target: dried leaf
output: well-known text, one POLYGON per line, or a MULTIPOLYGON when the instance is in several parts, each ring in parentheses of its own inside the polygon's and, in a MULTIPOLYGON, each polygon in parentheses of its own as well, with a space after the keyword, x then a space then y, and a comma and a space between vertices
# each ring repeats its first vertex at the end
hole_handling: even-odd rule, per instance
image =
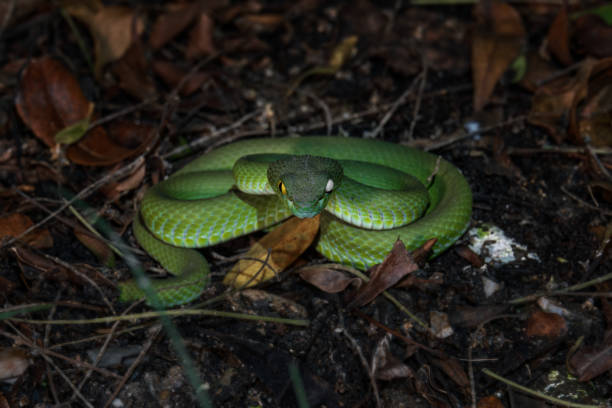
POLYGON ((574 62, 570 51, 569 36, 569 23, 567 11, 567 8, 563 5, 550 27, 548 34, 548 47, 552 54, 564 65, 570 65, 574 62))
POLYGON ((74 233, 78 240, 92 252, 101 263, 110 268, 114 267, 115 263, 115 258, 114 254, 108 245, 102 240, 93 234, 80 227, 74 229, 74 233))
POLYGON ((529 337, 543 337, 556 338, 563 335, 567 332, 567 326, 564 318, 557 314, 544 312, 540 310, 536 310, 530 317, 527 323, 526 335, 529 337))
POLYGON ((0 296, 1 296, 5 299, 11 293, 16 289, 17 285, 13 282, 1 276, 0 277, 0 296))
POLYGON ((90 102, 90 108, 87 117, 76 122, 68 126, 61 130, 56 134, 54 138, 56 143, 68 145, 72 144, 80 140, 84 136, 88 129, 90 125, 90 118, 93 111, 94 104, 90 102))
POLYGON ((77 164, 92 166, 106 166, 114 164, 133 156, 140 154, 155 140, 155 133, 154 128, 149 125, 120 121, 107 124, 108 132, 103 128, 99 126, 93 128, 87 134, 79 143, 70 146, 67 150, 67 155, 68 159, 77 164))
MULTIPOLYGON (((14 213, 0 218, 0 241, 19 236, 26 230, 32 226, 33 224, 30 218, 26 215, 19 213, 14 213)), ((53 246, 53 240, 48 230, 45 229, 41 230, 34 230, 22 238, 22 242, 23 242, 35 248, 49 248, 53 246)))
POLYGON ((127 191, 130 191, 138 187, 144 178, 146 174, 146 168, 144 160, 143 160, 140 166, 139 166, 129 175, 124 179, 118 182, 112 183, 105 185, 102 189, 103 192, 109 199, 114 201, 116 199, 123 193, 127 191))
POLYGON ((593 347, 584 347, 571 357, 569 361, 570 368, 575 375, 578 376, 578 380, 583 382, 588 381, 612 369, 612 329, 608 329, 604 337, 604 341, 600 345, 593 347))
POLYGON ((358 40, 358 36, 349 36, 344 38, 341 43, 334 48, 328 61, 328 66, 336 71, 340 69, 345 63, 353 54, 358 40))
POLYGON ((272 278, 294 262, 313 242, 319 229, 319 216, 301 219, 295 217, 291 218, 273 230, 252 246, 245 256, 247 258, 239 261, 224 278, 224 284, 237 288, 249 287, 272 278))
POLYGON ((354 52, 358 37, 354 36, 351 36, 344 38, 342 42, 334 48, 328 61, 328 64, 323 66, 317 66, 310 69, 305 72, 292 81, 286 93, 286 96, 290 96, 304 80, 313 75, 334 75, 354 52))
POLYGON ((197 1, 191 3, 183 4, 172 10, 159 16, 154 23, 149 38, 149 43, 153 49, 159 49, 174 38, 191 24, 197 16, 200 6, 197 1))
POLYGON ((437 338, 442 339, 446 338, 452 335, 454 331, 449 321, 448 315, 446 313, 435 311, 430 311, 430 327, 432 332, 437 338))
POLYGON ((63 129, 86 118, 91 110, 91 103, 85 97, 75 76, 58 61, 50 57, 43 57, 31 61, 29 65, 25 68, 20 83, 20 90, 16 103, 17 109, 23 121, 34 133, 40 139, 50 147, 56 147, 55 135, 63 129))
POLYGON ((477 404, 477 408, 505 408, 502 402, 497 397, 493 396, 488 396, 480 399, 477 404))
POLYGON ((191 60, 205 56, 211 55, 217 53, 213 40, 214 21, 205 13, 201 13, 195 25, 190 32, 190 36, 186 52, 187 59, 191 60))
POLYGON ((479 111, 484 107, 492 93, 496 84, 508 67, 519 55, 523 47, 525 32, 519 13, 509 4, 499 1, 481 2, 475 7, 474 13, 477 21, 475 33, 473 37, 472 52, 472 66, 474 89, 474 110, 479 111))
MULTIPOLYGON (((153 61, 153 69, 157 75, 159 75, 164 82, 173 88, 180 83, 185 77, 187 75, 187 71, 180 68, 172 62, 160 60, 153 61)), ((202 85, 207 81, 211 79, 211 75, 207 72, 198 72, 191 75, 182 86, 179 91, 183 95, 188 96, 199 90, 202 85)))
POLYGON ((418 265, 414 261, 401 240, 398 239, 394 245, 391 251, 386 257, 381 264, 372 268, 373 272, 369 281, 359 289, 346 308, 351 308, 360 307, 369 303, 385 290, 391 287, 401 280, 405 276, 418 269, 418 265))
POLYGON ((0 380, 4 380, 22 375, 27 369, 30 364, 30 360, 26 352, 20 349, 14 348, 4 348, 0 350, 0 380))
POLYGON ((590 14, 578 18, 574 23, 574 32, 573 36, 580 52, 596 58, 604 58, 612 56, 612 27, 606 24, 604 20, 596 15, 590 14))
POLYGON ((543 58, 537 51, 533 50, 526 54, 527 62, 527 71, 519 83, 522 87, 534 93, 539 87, 541 82, 545 80, 549 80, 558 69, 549 61, 543 58))
POLYGON ((140 100, 145 100, 154 97, 157 92, 153 78, 149 73, 150 67, 150 63, 140 42, 136 42, 129 48, 123 56, 112 65, 112 73, 119 78, 119 87, 140 100))
POLYGON ((468 395, 470 387, 470 384, 468 376, 463 368, 461 364, 457 359, 449 357, 449 358, 440 359, 432 358, 432 362, 438 367, 454 382, 468 395))
POLYGON ((544 127, 555 140, 559 143, 563 141, 567 134, 567 118, 570 117, 575 123, 575 109, 580 101, 586 97, 588 90, 588 79, 596 63, 595 61, 587 59, 582 64, 577 74, 572 78, 563 77, 548 83, 537 90, 533 98, 531 111, 528 118, 529 122, 535 125, 544 127))
POLYGON ((83 22, 89 29, 94 40, 95 54, 95 72, 97 77, 100 77, 102 68, 108 63, 117 60, 123 56, 130 46, 144 30, 144 20, 137 13, 135 8, 116 6, 90 7, 85 3, 73 3, 65 8, 69 13, 83 22))
POLYGON ((362 280, 351 276, 344 272, 326 267, 314 265, 314 266, 300 268, 299 274, 302 279, 321 290, 327 293, 338 293, 345 290, 349 285, 353 284, 357 288, 361 286, 362 280))
POLYGON ((373 354, 371 365, 371 370, 373 374, 374 378, 386 381, 390 381, 399 378, 413 378, 414 374, 411 368, 402 362, 391 353, 389 341, 390 337, 388 334, 378 342, 373 354))
POLYGON ((508 305, 486 305, 484 306, 473 307, 467 306, 456 306, 451 309, 449 319, 453 326, 471 328, 476 327, 500 314, 504 313, 508 309, 508 305))
POLYGON ((479 268, 483 266, 484 264, 483 260, 473 251, 467 246, 463 245, 458 245, 453 248, 457 254, 470 263, 473 267, 479 268))
POLYGON ((233 23, 242 31, 258 33, 273 32, 275 31, 286 22, 285 16, 281 14, 251 14, 237 18, 233 23))

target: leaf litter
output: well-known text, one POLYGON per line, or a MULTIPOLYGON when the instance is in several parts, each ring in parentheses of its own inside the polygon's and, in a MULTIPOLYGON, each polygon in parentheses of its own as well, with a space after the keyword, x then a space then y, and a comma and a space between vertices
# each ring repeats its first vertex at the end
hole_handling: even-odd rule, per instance
MULTIPOLYGON (((5 102, 0 119, 0 230, 6 262, 0 266, 0 298, 9 306, 57 302, 55 312, 29 312, 28 319, 81 319, 114 315, 115 282, 130 275, 121 258, 112 267, 105 243, 77 229, 71 212, 47 216, 66 204, 57 186, 76 194, 130 244, 129 224, 145 189, 184 163, 162 159, 178 145, 192 158, 205 149, 245 137, 320 132, 362 135, 383 124, 379 138, 432 148, 462 169, 474 191, 474 221, 493 225, 538 256, 496 265, 485 256, 449 251, 434 260, 415 261, 396 248, 367 281, 340 268, 331 271, 311 249, 300 248, 273 270, 293 270, 240 297, 226 293, 224 264, 249 245, 250 236, 207 250, 213 265, 213 283, 200 298, 218 311, 237 310, 247 315, 297 316, 311 322, 307 328, 275 323, 237 321, 214 317, 179 317, 176 322, 215 405, 296 406, 287 367, 296 363, 311 405, 452 406, 457 403, 496 407, 520 397, 483 374, 485 367, 517 383, 538 388, 545 396, 567 398, 557 380, 572 374, 586 385, 574 402, 597 405, 611 399, 604 379, 610 369, 609 296, 610 246, 610 76, 610 11, 600 2, 561 5, 491 1, 459 6, 380 5, 366 0, 343 4, 307 0, 285 5, 266 2, 186 1, 153 5, 140 1, 124 7, 100 1, 62 3, 65 13, 49 4, 32 0, 9 12, 3 22, 0 92, 5 102), (428 73, 421 92, 404 92, 425 67, 428 73), (462 131, 468 119, 478 126, 472 135, 462 131), (326 75, 306 74, 323 66, 326 75)), ((10 402, 59 404, 69 401, 108 405, 115 399, 164 402, 170 406, 193 406, 195 397, 164 337, 148 338, 150 321, 117 321, 115 326, 50 325, 47 332, 32 320, 14 321, 2 328, 2 350, 28 351, 14 384, 3 383, 2 393, 10 402), (143 344, 150 346, 148 357, 89 372, 79 363, 88 352, 104 350, 107 340, 109 354, 143 344), (43 337, 49 365, 34 346, 43 337)), ((260 241, 257 270, 274 245, 260 241)), ((280 253, 292 237, 284 234, 276 241, 280 253)), ((154 263, 142 255, 145 267, 156 270, 154 263)))

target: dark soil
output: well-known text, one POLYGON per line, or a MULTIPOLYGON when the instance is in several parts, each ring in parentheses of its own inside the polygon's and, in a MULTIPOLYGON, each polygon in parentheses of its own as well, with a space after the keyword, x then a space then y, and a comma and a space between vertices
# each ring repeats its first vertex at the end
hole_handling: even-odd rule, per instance
MULTIPOLYGON (((204 309, 308 320, 307 327, 215 316, 190 315, 172 317, 179 335, 172 343, 170 333, 151 318, 92 324, 41 324, 40 320, 82 320, 151 311, 144 303, 131 307, 116 300, 116 283, 131 276, 129 266, 119 258, 115 267, 105 266, 73 233, 79 221, 67 209, 39 227, 49 231, 54 245, 40 250, 25 242, 3 246, 0 295, 6 308, 44 303, 55 307, 20 315, 1 324, 0 347, 27 351, 30 367, 13 382, 0 383, 1 406, 106 406, 114 400, 132 407, 197 407, 196 395, 177 347, 185 349, 195 369, 192 374, 201 380, 199 389, 217 407, 297 407, 290 369, 297 368, 310 406, 370 407, 378 404, 387 407, 460 407, 496 394, 505 407, 533 406, 537 402, 483 373, 484 368, 536 391, 550 385, 552 372, 568 377, 567 361, 578 338, 588 345, 601 348, 607 326, 605 296, 611 288, 604 282, 580 289, 581 294, 544 296, 567 312, 562 319, 566 329, 550 335, 528 335, 528 325, 540 323, 538 297, 513 304, 513 299, 559 290, 612 272, 611 250, 601 240, 610 218, 610 203, 596 191, 592 197, 586 187, 599 177, 588 154, 577 145, 575 151, 541 149, 552 142, 547 133, 520 118, 529 113, 532 94, 515 85, 499 84, 484 114, 473 115, 469 61, 470 45, 467 34, 473 21, 469 7, 394 8, 395 2, 376 7, 364 2, 351 6, 313 2, 313 10, 298 12, 279 2, 268 2, 262 10, 285 17, 285 27, 248 35, 215 13, 215 39, 220 53, 201 69, 212 77, 210 85, 193 94, 166 100, 173 88, 153 75, 157 101, 127 115, 127 120, 152 125, 161 137, 145 151, 147 176, 137 185, 113 200, 102 190, 82 198, 81 211, 93 211, 136 249, 129 225, 146 186, 215 145, 245 137, 270 135, 270 122, 260 118, 236 125, 229 133, 210 135, 211 130, 228 126, 266 102, 273 109, 275 134, 326 134, 325 109, 331 111, 331 134, 346 133, 356 137, 372 131, 424 67, 421 60, 435 52, 439 59, 429 64, 422 94, 416 89, 391 117, 378 138, 430 148, 460 168, 472 187, 474 202, 472 228, 492 223, 540 258, 479 267, 456 248, 467 247, 467 237, 414 273, 426 283, 388 291, 419 319, 430 324, 433 311, 447 316, 454 334, 444 338, 433 336, 381 295, 367 306, 347 311, 347 293, 328 294, 304 282, 295 271, 302 265, 325 261, 310 248, 290 271, 262 286, 206 304, 204 309), (323 64, 336 45, 353 32, 364 42, 336 75, 309 76, 288 99, 285 93, 290 82, 310 67, 323 64), (365 25, 368 6, 374 19, 393 15, 391 28, 408 37, 378 44, 365 25), (161 158, 178 145, 209 135, 209 139, 170 165, 161 158), (224 41, 241 37, 259 40, 266 48, 232 52, 223 48, 224 41), (471 119, 492 130, 446 142, 471 119), (83 367, 101 347, 109 347, 96 372, 83 367), (416 26, 440 35, 435 43, 413 37, 416 26), (483 277, 499 284, 497 292, 485 297, 483 277), (409 135, 417 101, 420 105, 413 135, 409 135), (383 379, 380 372, 396 374, 394 379, 383 379)), ((129 161, 106 167, 81 166, 56 159, 17 115, 13 102, 20 89, 19 76, 3 73, 1 95, 0 184, 2 214, 25 213, 36 223, 58 208, 70 197, 129 161)), ((68 66, 103 117, 141 102, 120 88, 108 66, 99 80, 92 76, 59 10, 42 5, 8 25, 0 39, 0 65, 52 55, 68 66)), ((203 251, 212 266, 212 283, 198 300, 204 302, 224 293, 221 281, 233 263, 221 258, 239 256, 260 233, 203 251)), ((611 400, 612 384, 608 371, 581 385, 587 392, 579 401, 590 403, 611 400)), ((181 56, 190 38, 185 32, 160 51, 166 59, 176 58, 188 69, 196 63, 181 56)), ((162 7, 144 2, 125 3, 153 18, 161 13, 162 7)), ((530 36, 543 36, 539 21, 529 21, 530 36)), ((147 270, 158 267, 144 253, 138 257, 147 270)), ((86 27, 77 23, 88 47, 94 49, 86 27)))

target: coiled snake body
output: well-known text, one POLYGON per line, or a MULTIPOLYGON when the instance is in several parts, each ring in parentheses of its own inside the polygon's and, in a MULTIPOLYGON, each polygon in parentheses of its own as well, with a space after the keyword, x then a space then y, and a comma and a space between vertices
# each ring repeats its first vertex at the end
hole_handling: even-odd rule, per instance
MULTIPOLYGON (((323 206, 320 231, 316 249, 330 260, 364 269, 382 261, 399 237, 409 249, 414 249, 430 238, 438 238, 433 250, 433 257, 445 250, 463 234, 470 222, 472 202, 471 189, 462 174, 451 164, 429 153, 390 143, 365 139, 334 137, 289 137, 291 138, 245 140, 224 146, 198 158, 161 183, 148 190, 142 202, 140 214, 134 221, 134 233, 141 246, 175 277, 164 280, 154 280, 154 286, 163 304, 169 306, 188 302, 198 296, 207 282, 208 265, 203 255, 193 249, 210 246, 271 226, 295 213, 299 216, 311 216, 323 206)), ((133 280, 120 284, 122 301, 144 296, 133 280)))

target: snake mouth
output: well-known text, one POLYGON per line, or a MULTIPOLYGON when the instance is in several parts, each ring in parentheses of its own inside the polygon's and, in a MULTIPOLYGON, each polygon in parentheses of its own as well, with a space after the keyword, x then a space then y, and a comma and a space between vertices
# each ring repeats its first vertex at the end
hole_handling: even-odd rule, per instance
POLYGON ((321 213, 327 204, 329 197, 326 195, 320 199, 314 202, 296 202, 287 200, 287 204, 294 215, 299 218, 310 218, 315 216, 321 213))

